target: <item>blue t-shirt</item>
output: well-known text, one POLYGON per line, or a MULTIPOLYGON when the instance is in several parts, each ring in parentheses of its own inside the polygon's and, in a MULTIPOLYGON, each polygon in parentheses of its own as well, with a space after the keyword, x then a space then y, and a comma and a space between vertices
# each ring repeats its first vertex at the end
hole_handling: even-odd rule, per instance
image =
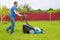
POLYGON ((10 11, 10 18, 15 18, 16 14, 15 15, 14 10, 16 10, 18 9, 14 6, 13 6, 10 11))

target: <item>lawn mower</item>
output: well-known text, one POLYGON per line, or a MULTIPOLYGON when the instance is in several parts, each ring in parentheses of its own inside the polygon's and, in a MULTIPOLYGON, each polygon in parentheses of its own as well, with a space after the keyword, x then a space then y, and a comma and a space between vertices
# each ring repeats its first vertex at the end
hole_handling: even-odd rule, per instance
POLYGON ((40 34, 44 33, 43 29, 41 29, 37 27, 33 28, 30 24, 29 25, 26 19, 26 16, 24 14, 23 17, 25 24, 23 26, 23 31, 24 33, 33 34, 40 34))

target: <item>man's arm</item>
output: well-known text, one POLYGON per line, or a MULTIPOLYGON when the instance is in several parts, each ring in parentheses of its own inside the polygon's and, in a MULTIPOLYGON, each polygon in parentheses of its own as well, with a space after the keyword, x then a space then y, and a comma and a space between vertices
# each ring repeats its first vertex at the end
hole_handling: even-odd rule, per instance
POLYGON ((14 10, 15 14, 19 15, 17 16, 23 16, 16 11, 17 10, 14 10))

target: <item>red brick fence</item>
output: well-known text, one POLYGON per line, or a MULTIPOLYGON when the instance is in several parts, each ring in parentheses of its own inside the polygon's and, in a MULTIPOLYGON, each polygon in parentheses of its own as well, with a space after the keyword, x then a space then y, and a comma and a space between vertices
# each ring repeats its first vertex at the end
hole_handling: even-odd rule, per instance
MULTIPOLYGON (((50 20, 49 14, 50 15, 49 13, 26 13, 25 16, 26 14, 26 19, 29 20, 50 20)), ((60 20, 60 13, 52 13, 51 16, 51 20, 60 20)), ((14 19, 19 20, 23 20, 23 17, 16 16, 16 18, 14 19)), ((6 15, 4 19, 4 20, 9 21, 10 20, 8 15, 6 15)), ((1 17, 0 19, 1 21, 1 17)))

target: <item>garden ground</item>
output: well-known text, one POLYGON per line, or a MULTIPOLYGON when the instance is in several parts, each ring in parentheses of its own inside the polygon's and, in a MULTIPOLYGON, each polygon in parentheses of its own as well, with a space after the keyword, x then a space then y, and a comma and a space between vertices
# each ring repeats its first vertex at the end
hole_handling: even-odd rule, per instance
POLYGON ((7 24, 1 23, 0 24, 0 40, 60 40, 60 21, 28 21, 30 25, 34 26, 32 27, 38 26, 36 27, 42 28, 46 31, 45 34, 24 34, 22 31, 22 25, 25 23, 22 21, 17 21, 15 26, 15 30, 13 31, 15 31, 13 35, 11 35, 11 34, 6 32, 6 28, 10 25, 10 22, 7 22, 7 24))

